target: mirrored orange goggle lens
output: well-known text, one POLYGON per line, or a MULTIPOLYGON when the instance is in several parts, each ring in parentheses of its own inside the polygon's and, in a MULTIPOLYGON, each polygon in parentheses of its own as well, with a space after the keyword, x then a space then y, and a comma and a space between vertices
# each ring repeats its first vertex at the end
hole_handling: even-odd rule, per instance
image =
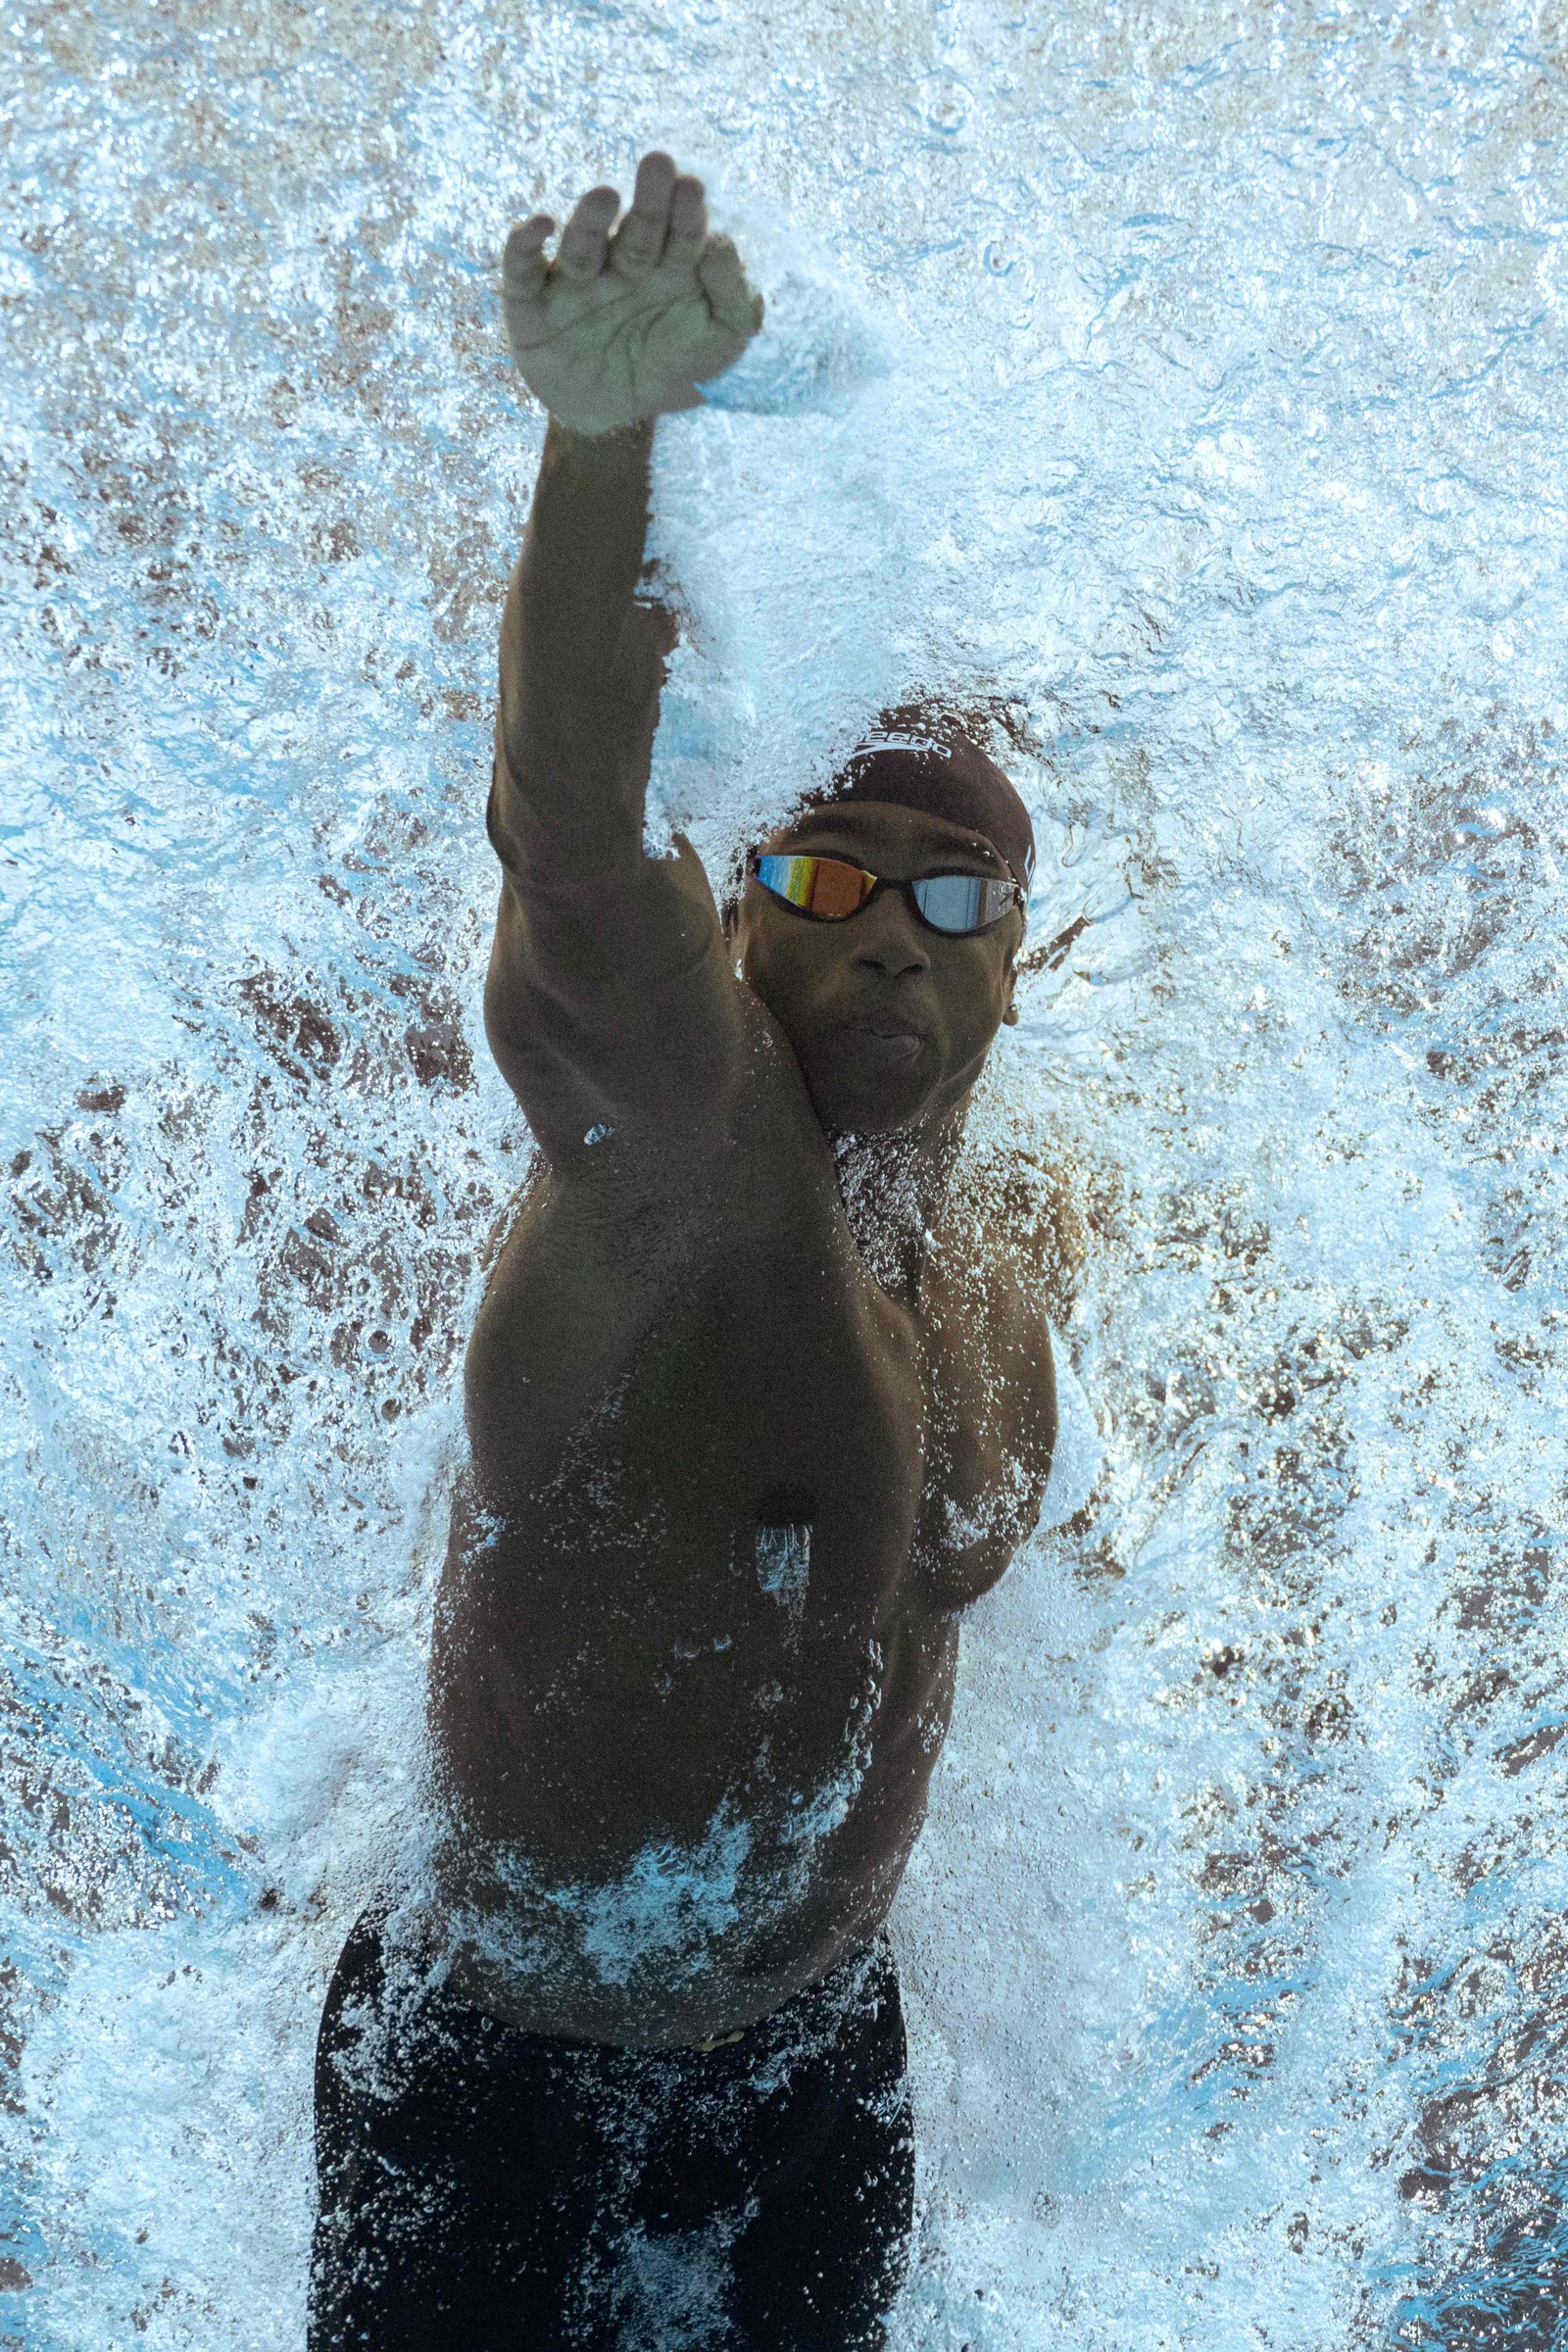
POLYGON ((858 911, 874 886, 874 877, 847 862, 822 857, 764 857, 758 859, 759 877, 769 890, 794 905, 820 917, 841 918, 858 911))

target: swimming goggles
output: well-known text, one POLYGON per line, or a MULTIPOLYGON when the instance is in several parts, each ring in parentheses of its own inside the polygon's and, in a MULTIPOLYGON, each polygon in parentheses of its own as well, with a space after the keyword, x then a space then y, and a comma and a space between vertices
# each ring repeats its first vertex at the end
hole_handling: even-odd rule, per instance
POLYGON ((946 936, 971 935, 988 930, 1012 908, 1025 909, 1026 897, 1018 883, 962 872, 944 872, 908 880, 886 879, 833 857, 754 854, 750 867, 769 895, 813 920, 842 921, 858 913, 880 888, 900 891, 924 925, 946 936))

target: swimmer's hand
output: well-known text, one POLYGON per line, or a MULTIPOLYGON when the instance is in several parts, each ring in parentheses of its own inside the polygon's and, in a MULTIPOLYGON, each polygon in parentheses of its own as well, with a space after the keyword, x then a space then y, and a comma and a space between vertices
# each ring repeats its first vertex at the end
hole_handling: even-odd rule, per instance
POLYGON ((616 228, 619 195, 608 185, 592 189, 578 202, 550 264, 543 250, 556 225, 549 216, 537 215, 511 232, 502 270, 509 346, 530 390, 556 419, 580 434, 602 435, 660 414, 701 406, 701 386, 733 365, 762 321, 762 300, 751 289, 732 240, 708 234, 704 187, 696 177, 678 174, 670 156, 655 150, 639 164, 632 206, 616 228))

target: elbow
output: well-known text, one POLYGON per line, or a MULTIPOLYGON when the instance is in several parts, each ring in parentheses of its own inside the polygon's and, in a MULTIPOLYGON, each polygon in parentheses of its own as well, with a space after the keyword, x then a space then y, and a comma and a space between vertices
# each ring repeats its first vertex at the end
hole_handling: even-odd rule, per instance
POLYGON ((486 812, 486 833, 503 870, 508 896, 521 908, 546 907, 563 901, 590 901, 608 879, 622 884, 646 865, 641 811, 618 803, 610 793, 586 795, 551 780, 562 772, 541 764, 524 779, 511 778, 493 785, 486 812))
POLYGON ((563 1026, 564 1007, 537 978, 517 969, 517 958, 501 959, 493 956, 484 990, 483 1018, 486 1040, 494 1058, 509 1078, 519 1063, 546 1058, 563 1026))

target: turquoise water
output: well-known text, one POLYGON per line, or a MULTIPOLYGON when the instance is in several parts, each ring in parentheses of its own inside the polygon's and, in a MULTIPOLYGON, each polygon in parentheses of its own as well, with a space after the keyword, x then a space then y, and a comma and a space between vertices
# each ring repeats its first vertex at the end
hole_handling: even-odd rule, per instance
POLYGON ((1079 930, 1031 987, 997 1078, 1004 1115, 1054 1121, 1097 1231, 1071 1348, 1103 1459, 1081 1532, 1045 1535, 967 1624, 962 1693, 926 1835, 896 1912, 921 2128, 921 2252, 898 2320, 898 2352, 1544 2347, 1564 2338, 1563 1638, 1565 683, 1563 24, 1530 6, 886 4, 284 7, 41 6, 11 15, 0 451, 7 490, 0 1203, 6 2196, 0 2344, 40 2352, 301 2343, 311 2040, 327 1970, 413 1800, 421 1668, 480 1251, 527 1150, 477 1022, 494 881, 481 822, 495 625, 541 436, 508 377, 495 308, 504 228, 662 142, 708 172, 770 297, 772 325, 718 408, 662 431, 659 533, 690 613, 657 753, 655 826, 687 823, 714 862, 910 679, 1018 698, 1042 748, 1019 767, 1042 840, 1034 936, 1079 930))

